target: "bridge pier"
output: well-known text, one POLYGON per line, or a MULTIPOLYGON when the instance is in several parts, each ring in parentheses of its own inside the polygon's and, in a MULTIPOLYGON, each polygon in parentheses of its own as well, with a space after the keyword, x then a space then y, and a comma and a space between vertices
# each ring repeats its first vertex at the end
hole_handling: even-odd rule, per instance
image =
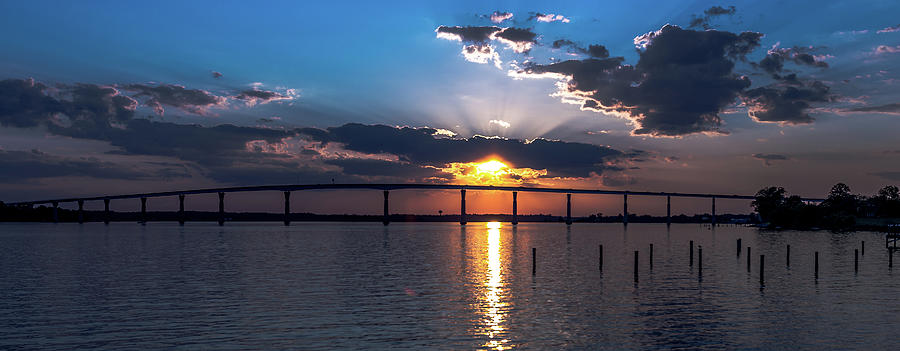
POLYGON ((52 213, 54 223, 58 223, 59 219, 58 218, 58 202, 54 201, 53 203, 52 201, 53 209, 53 215, 52 213))
POLYGON ((711 219, 711 224, 714 226, 716 226, 716 197, 712 197, 711 206, 711 214, 712 212, 711 219))
POLYGON ((184 204, 185 196, 184 194, 180 194, 178 195, 179 203, 179 210, 178 219, 179 225, 183 226, 184 225, 186 220, 186 216, 184 208, 184 204))
POLYGON ((623 224, 626 225, 628 224, 628 214, 627 195, 628 197, 627 191, 623 196, 623 224))
POLYGON ((283 222, 285 226, 289 226, 290 224, 290 198, 291 192, 289 191, 284 191, 284 215, 283 222))
POLYGON ((387 226, 389 223, 389 191, 385 190, 386 191, 383 191, 384 200, 383 205, 383 225, 387 226))
POLYGON ((224 204, 224 200, 225 194, 224 192, 220 192, 218 193, 219 203, 218 207, 219 211, 218 222, 219 226, 223 226, 225 221, 224 204))
POLYGON ((514 191, 512 193, 513 197, 512 210, 512 225, 516 225, 518 224, 517 213, 517 193, 518 192, 514 191))
POLYGON ((567 203, 566 204, 566 222, 567 226, 572 224, 571 213, 571 194, 566 194, 567 203))
POLYGON ((666 206, 667 212, 667 225, 671 225, 671 196, 666 195, 667 203, 667 208, 666 206))
POLYGON ((84 223, 83 208, 84 200, 77 200, 78 208, 78 222, 79 224, 83 224, 84 223))
POLYGON ((465 225, 467 223, 466 218, 466 202, 465 198, 466 190, 461 188, 460 192, 461 196, 460 211, 460 223, 461 225, 465 225))
POLYGON ((104 202, 104 224, 108 225, 110 222, 110 209, 109 211, 110 199, 105 197, 104 202))
POLYGON ((145 225, 147 221, 146 208, 147 197, 142 197, 140 198, 141 204, 141 214, 139 222, 143 225, 145 225))

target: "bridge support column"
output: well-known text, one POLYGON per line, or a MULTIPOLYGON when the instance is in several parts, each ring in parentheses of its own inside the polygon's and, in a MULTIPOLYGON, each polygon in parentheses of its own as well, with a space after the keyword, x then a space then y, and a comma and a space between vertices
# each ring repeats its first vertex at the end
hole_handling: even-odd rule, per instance
POLYGON ((461 188, 460 192, 461 196, 460 211, 460 223, 461 225, 465 225, 467 223, 466 218, 466 202, 465 198, 466 190, 461 188))
POLYGON ((626 225, 628 224, 628 217, 627 192, 623 195, 623 224, 626 225))
POLYGON ((105 200, 104 198, 104 224, 109 224, 110 222, 110 212, 109 207, 110 203, 110 199, 106 198, 105 200))
POLYGON ((179 208, 178 219, 179 225, 184 225, 186 220, 185 210, 184 209, 184 204, 185 196, 184 194, 180 194, 178 195, 179 203, 179 208))
POLYGON ((283 222, 285 226, 289 226, 290 224, 290 198, 291 192, 289 191, 284 191, 284 215, 283 222))
POLYGON ((567 226, 572 224, 571 211, 571 194, 566 194, 567 203, 566 204, 566 222, 567 226))
POLYGON ((518 192, 514 191, 512 193, 513 197, 512 210, 512 225, 516 225, 518 224, 517 211, 517 193, 518 192))
POLYGON ((219 226, 223 226, 225 221, 224 201, 225 193, 223 192, 219 192, 218 195, 219 201, 219 205, 218 207, 219 211, 218 222, 219 226))
POLYGON ((667 225, 671 225, 671 196, 667 196, 667 225))
POLYGON ((711 214, 712 212, 711 219, 711 224, 714 226, 716 226, 716 198, 714 197, 712 197, 711 204, 711 214))
POLYGON ((146 209, 147 198, 143 197, 140 198, 141 204, 141 214, 139 222, 143 225, 145 225, 147 220, 146 209))
POLYGON ((83 200, 79 200, 77 201, 78 207, 78 223, 80 224, 84 223, 83 208, 84 201, 83 200))
POLYGON ((383 205, 383 225, 386 225, 385 226, 389 224, 389 191, 385 190, 383 193, 384 200, 383 205))
POLYGON ((59 220, 58 215, 58 202, 54 202, 56 201, 52 202, 53 208, 53 212, 52 214, 54 223, 58 223, 59 220))

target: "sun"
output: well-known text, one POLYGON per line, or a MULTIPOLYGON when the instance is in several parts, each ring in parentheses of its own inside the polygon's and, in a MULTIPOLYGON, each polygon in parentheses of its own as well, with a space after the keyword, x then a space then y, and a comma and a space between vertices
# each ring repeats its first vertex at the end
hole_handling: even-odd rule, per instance
POLYGON ((505 164, 497 160, 491 160, 476 164, 475 170, 477 174, 482 175, 493 175, 495 176, 507 173, 507 168, 510 168, 505 164))

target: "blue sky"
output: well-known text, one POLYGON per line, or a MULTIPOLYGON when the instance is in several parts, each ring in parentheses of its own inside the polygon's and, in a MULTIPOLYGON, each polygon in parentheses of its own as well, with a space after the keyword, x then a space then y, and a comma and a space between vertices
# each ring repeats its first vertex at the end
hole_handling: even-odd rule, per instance
MULTIPOLYGON (((900 31, 884 30, 898 25, 896 1, 826 2, 815 1, 671 2, 407 2, 192 2, 33 1, 1 3, 0 80, 32 80, 45 87, 42 94, 65 100, 61 93, 80 83, 115 88, 115 94, 131 94, 137 104, 131 118, 183 126, 196 123, 208 128, 225 124, 259 129, 336 128, 348 123, 447 129, 459 140, 477 135, 522 140, 540 138, 568 143, 608 147, 623 155, 597 164, 593 175, 566 173, 578 166, 562 169, 546 168, 551 176, 537 183, 650 190, 752 192, 764 185, 782 185, 805 196, 821 194, 838 181, 848 182, 855 191, 872 192, 884 184, 900 182, 896 136, 898 110, 889 107, 900 101, 896 91, 900 58, 900 31), (623 65, 636 65, 642 57, 633 39, 671 23, 686 31, 704 32, 704 28, 689 28, 690 22, 715 5, 734 13, 709 16, 708 31, 762 33, 753 51, 734 61, 733 77, 746 76, 753 84, 736 92, 730 103, 715 107, 721 122, 698 127, 675 126, 666 123, 641 135, 635 121, 605 110, 599 112, 561 101, 559 79, 514 79, 512 72, 549 66, 558 61, 590 59, 573 48, 599 44, 608 49, 610 59, 621 56, 623 65), (814 121, 783 115, 774 123, 761 123, 749 117, 754 88, 789 86, 756 65, 774 49, 787 57, 778 78, 794 72, 810 90, 817 81, 827 88, 827 97, 813 98, 801 114, 810 114, 814 121), (535 34, 532 50, 518 54, 497 40, 481 43, 440 39, 435 33, 439 26, 491 26, 521 28, 535 34), (202 105, 167 104, 154 88, 174 86, 220 98, 221 103, 202 105), (501 66, 466 61, 460 50, 466 45, 488 45, 498 56, 501 66), (545 23, 528 18, 536 14, 556 14, 567 20, 545 23), (512 19, 494 24, 486 17, 495 11, 513 13, 512 19), (796 63, 791 58, 809 52, 820 66, 796 63), (246 91, 275 94, 259 100, 239 95, 246 91), (569 39, 575 47, 553 49, 552 41, 569 39), (164 114, 153 109, 154 96, 164 114)), ((122 189, 168 190, 172 187, 267 182, 278 178, 215 178, 212 166, 185 155, 185 148, 148 152, 84 131, 53 131, 69 123, 57 116, 33 125, 5 123, 0 127, 0 148, 6 152, 39 150, 42 164, 85 158, 104 163, 102 169, 139 166, 159 171, 158 163, 177 165, 179 175, 162 182, 151 178, 109 179, 87 171, 72 171, 65 180, 81 184, 84 192, 95 192, 111 181, 122 189)), ((270 142, 268 153, 225 161, 229 170, 245 170, 258 162, 274 168, 272 154, 292 158, 290 169, 317 170, 305 179, 425 181, 453 181, 449 174, 423 178, 420 168, 409 174, 366 172, 347 174, 349 160, 376 160, 429 169, 447 169, 450 163, 431 159, 414 160, 403 152, 386 152, 382 149, 344 149, 352 140, 326 142, 297 136, 270 142), (309 159, 299 155, 306 149, 320 152, 309 159)), ((50 174, 6 180, 3 198, 22 199, 74 190, 58 187, 50 174)), ((475 162, 470 154, 453 162, 475 162)), ((614 97, 638 107, 624 94, 614 97)))

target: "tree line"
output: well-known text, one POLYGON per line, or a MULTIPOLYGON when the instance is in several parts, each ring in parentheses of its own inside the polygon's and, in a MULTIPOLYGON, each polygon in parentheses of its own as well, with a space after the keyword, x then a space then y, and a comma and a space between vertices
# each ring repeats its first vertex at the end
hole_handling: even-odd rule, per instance
POLYGON ((854 228, 857 224, 859 218, 900 218, 900 190, 895 186, 885 186, 872 196, 867 196, 851 193, 850 187, 843 183, 838 183, 832 187, 826 199, 820 203, 804 202, 799 195, 788 196, 784 188, 780 187, 769 187, 759 190, 756 194, 752 206, 759 215, 761 222, 767 223, 769 227, 775 227, 799 229, 816 227, 837 230, 846 230, 854 228))

